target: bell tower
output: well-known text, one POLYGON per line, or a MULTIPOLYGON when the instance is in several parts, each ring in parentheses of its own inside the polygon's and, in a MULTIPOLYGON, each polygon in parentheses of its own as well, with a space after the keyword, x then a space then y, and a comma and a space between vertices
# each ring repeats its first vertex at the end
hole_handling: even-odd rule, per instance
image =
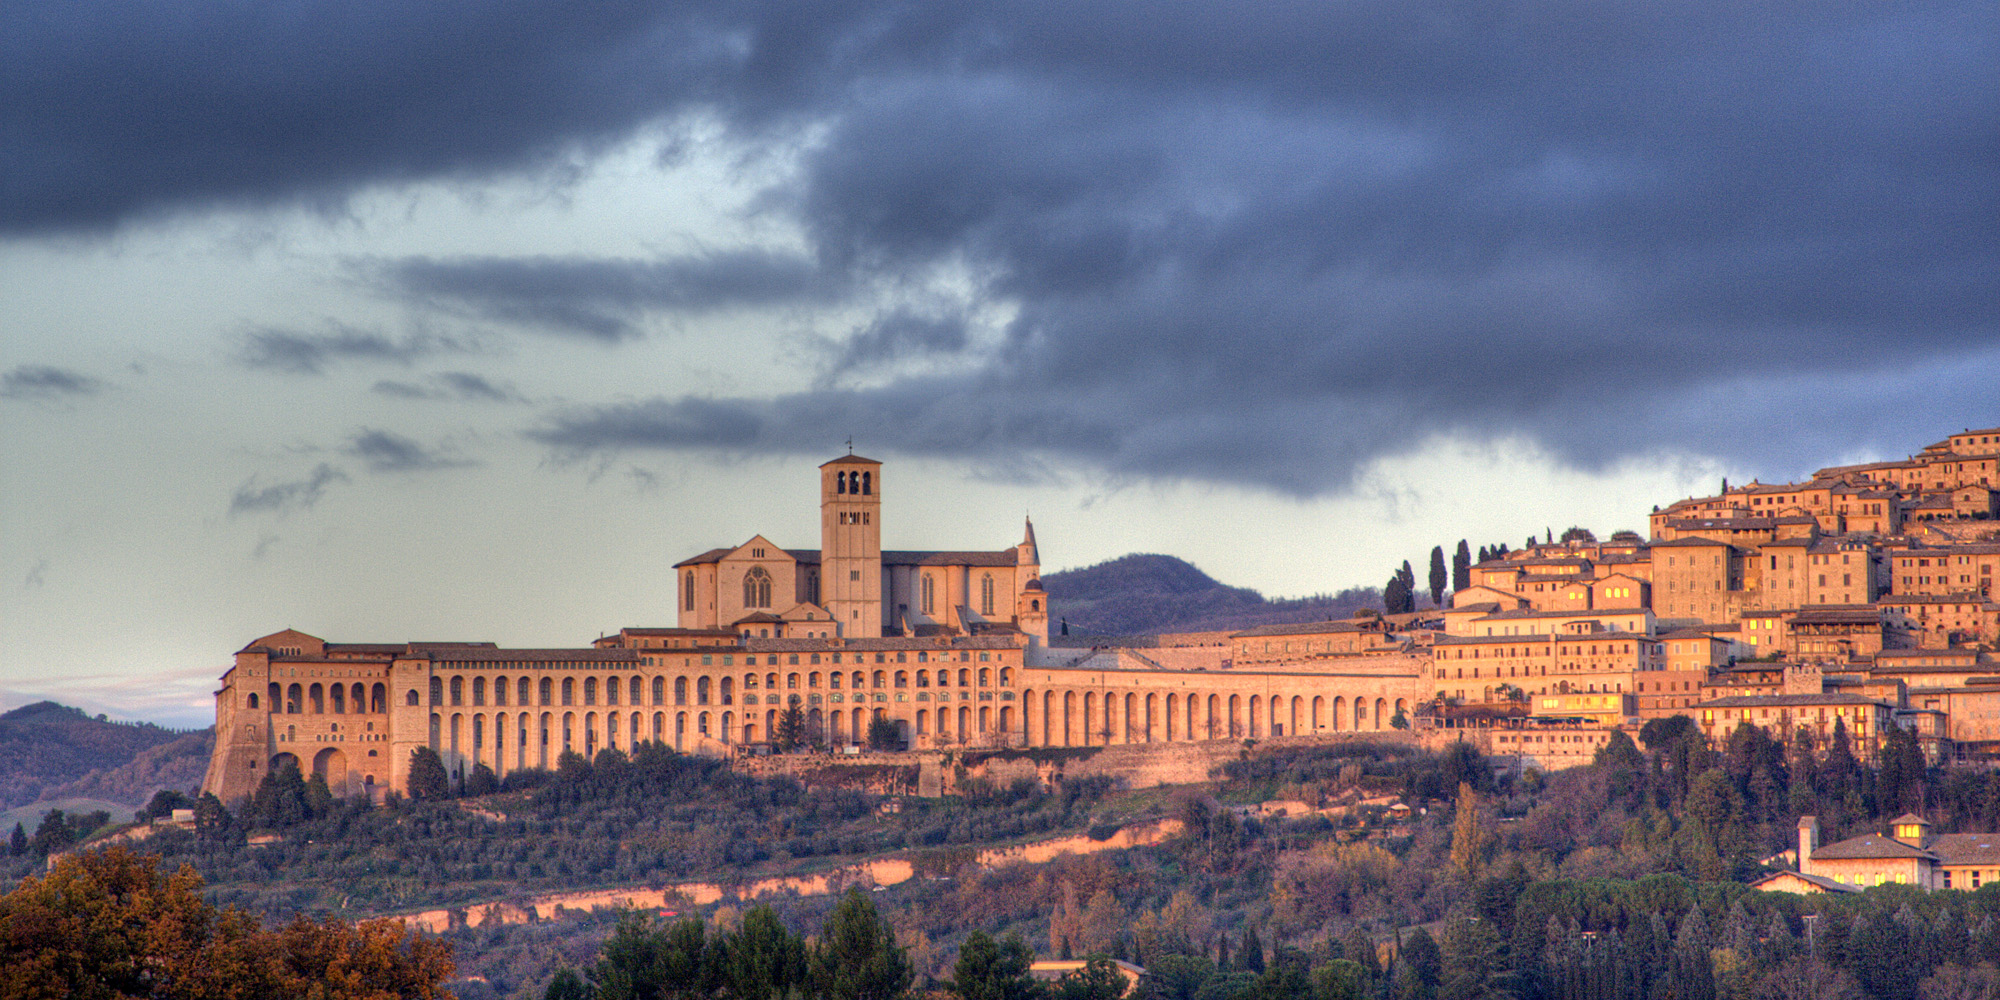
POLYGON ((880 538, 881 462, 849 454, 821 465, 822 536, 820 577, 821 600, 845 637, 878 637, 882 635, 882 568, 880 538))

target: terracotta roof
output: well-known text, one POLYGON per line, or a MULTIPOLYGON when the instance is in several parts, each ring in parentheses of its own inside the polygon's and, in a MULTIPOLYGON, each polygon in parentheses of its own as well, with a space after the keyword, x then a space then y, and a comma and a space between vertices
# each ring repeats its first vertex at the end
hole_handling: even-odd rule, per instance
POLYGON ((1011 548, 997 551, 884 551, 881 555, 883 565, 953 566, 962 565, 993 567, 1011 567, 1017 565, 1018 550, 1011 548))
POLYGON ((2000 833, 1960 833, 1933 835, 1927 847, 1946 865, 1959 865, 1970 864, 1989 865, 2000 864, 2000 833))
POLYGON ((1880 614, 1877 608, 1867 605, 1851 605, 1847 606, 1819 606, 1802 609, 1792 617, 1792 624, 1880 624, 1880 614))
POLYGON ((1749 885, 1754 889, 1763 889, 1769 883, 1787 878, 1794 878, 1810 883, 1828 892, 1857 893, 1862 891, 1860 887, 1847 884, 1825 877, 1786 870, 1776 872, 1758 879, 1749 885))
POLYGON ((1324 621, 1319 622, 1280 624, 1261 626, 1233 633, 1231 638, 1252 638, 1256 637, 1315 634, 1343 634, 1369 631, 1349 622, 1324 621))
POLYGON ((1842 706, 1876 705, 1886 707, 1886 703, 1858 695, 1847 694, 1781 695, 1743 695, 1722 697, 1698 703, 1694 707, 1700 709, 1842 706))
POLYGON ((881 466, 881 462, 851 453, 836 458, 822 464, 820 468, 836 465, 844 465, 851 464, 881 466))
POLYGON ((735 634, 727 629, 704 629, 669 627, 626 627, 619 630, 622 635, 655 637, 668 636, 725 637, 733 639, 735 634))
POLYGON ((1883 835, 1871 833, 1819 847, 1812 852, 1811 861, 1832 860, 1886 859, 1922 858, 1935 860, 1935 854, 1883 835))
POLYGON ((620 647, 571 649, 501 649, 489 645, 482 648, 444 648, 431 650, 433 660, 473 662, 509 662, 518 661, 564 663, 588 662, 609 663, 637 663, 640 651, 620 647))
POLYGON ((825 638, 750 638, 742 641, 742 648, 747 652, 829 652, 934 651, 969 649, 1003 650, 1020 648, 1020 643, 1010 635, 994 636, 951 636, 948 641, 910 637, 860 637, 843 639, 825 638))

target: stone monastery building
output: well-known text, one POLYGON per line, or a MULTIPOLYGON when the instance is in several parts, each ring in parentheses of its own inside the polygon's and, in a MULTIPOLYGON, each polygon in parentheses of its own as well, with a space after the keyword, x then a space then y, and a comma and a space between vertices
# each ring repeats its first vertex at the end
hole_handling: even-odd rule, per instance
POLYGON ((1296 735, 1386 728, 1429 690, 1422 652, 1393 634, 1340 623, 1255 629, 1177 649, 1050 649, 1048 610, 1032 523, 1019 544, 991 551, 883 551, 880 544, 886 488, 882 463, 848 454, 820 466, 821 547, 787 550, 761 535, 678 562, 677 628, 626 628, 581 648, 511 649, 480 642, 335 643, 289 629, 257 639, 238 651, 217 695, 217 745, 203 788, 230 802, 249 795, 269 770, 289 760, 342 795, 404 791, 412 752, 425 745, 438 751, 455 777, 483 764, 501 775, 520 768, 553 767, 559 755, 661 741, 685 752, 723 754, 770 739, 783 711, 798 705, 811 738, 837 746, 860 742, 877 716, 893 722, 908 746, 1074 746, 1296 735))

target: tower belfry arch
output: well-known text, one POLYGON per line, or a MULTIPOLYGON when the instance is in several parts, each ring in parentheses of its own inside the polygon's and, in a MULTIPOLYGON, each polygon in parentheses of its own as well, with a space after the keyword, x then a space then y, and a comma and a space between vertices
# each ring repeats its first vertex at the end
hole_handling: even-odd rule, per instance
POLYGON ((882 485, 880 462, 849 453, 820 466, 822 483, 821 599, 845 637, 878 637, 882 635, 882 565, 880 525, 882 485))

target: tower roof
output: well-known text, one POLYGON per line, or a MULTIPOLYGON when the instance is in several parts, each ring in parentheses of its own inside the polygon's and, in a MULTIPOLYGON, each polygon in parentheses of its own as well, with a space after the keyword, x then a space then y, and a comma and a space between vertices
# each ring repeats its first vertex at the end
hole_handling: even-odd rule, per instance
POLYGON ((883 463, 876 460, 852 454, 847 454, 821 464, 821 468, 838 465, 860 465, 879 466, 883 463))

